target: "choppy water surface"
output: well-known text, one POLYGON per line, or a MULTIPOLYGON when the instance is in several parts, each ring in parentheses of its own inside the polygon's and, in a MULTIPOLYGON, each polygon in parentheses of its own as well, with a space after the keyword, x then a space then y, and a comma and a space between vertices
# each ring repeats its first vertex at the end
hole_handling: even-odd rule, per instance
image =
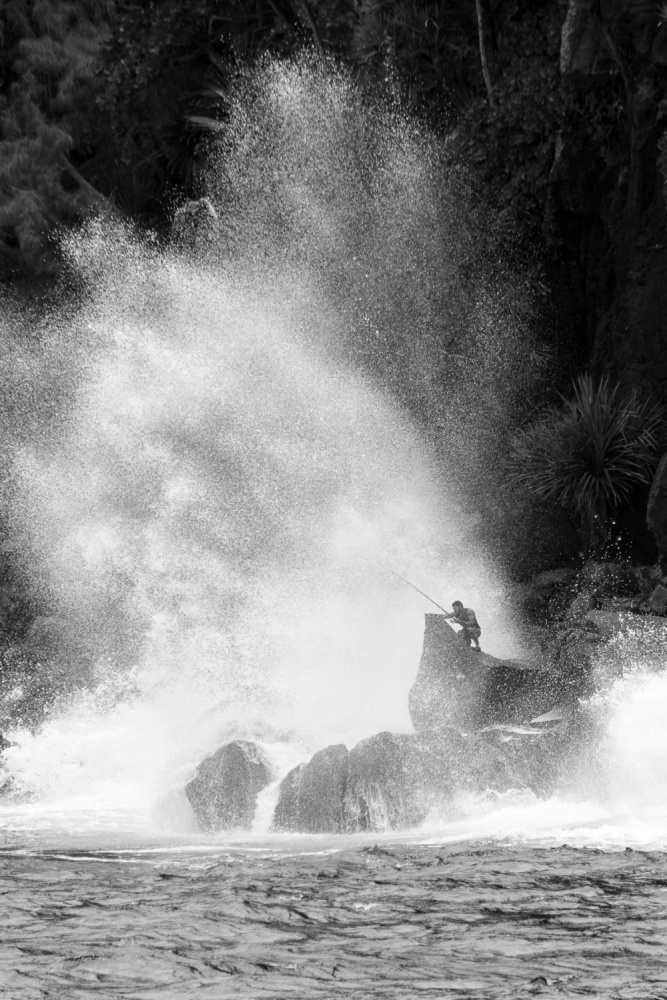
POLYGON ((338 997, 480 997, 579 996, 643 998, 667 996, 667 854, 658 852, 555 848, 489 842, 437 844, 356 842, 342 844, 306 839, 248 848, 162 848, 30 850, 7 846, 0 857, 0 884, 2 895, 1 995, 18 999, 59 997, 338 997))

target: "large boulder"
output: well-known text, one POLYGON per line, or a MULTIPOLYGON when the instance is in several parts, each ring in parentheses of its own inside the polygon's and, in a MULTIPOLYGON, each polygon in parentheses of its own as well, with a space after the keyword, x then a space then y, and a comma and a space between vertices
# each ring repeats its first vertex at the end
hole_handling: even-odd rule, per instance
POLYGON ((549 680, 549 689, 553 695, 553 702, 574 704, 579 698, 590 697, 594 691, 593 670, 593 663, 599 651, 600 644, 604 639, 594 620, 596 612, 589 608, 581 607, 580 613, 569 616, 567 620, 547 630, 541 642, 543 667, 549 680))
POLYGON ((563 689, 558 676, 539 665, 511 659, 501 659, 469 649, 443 615, 427 614, 422 655, 416 679, 409 696, 409 711, 415 729, 419 731, 447 726, 480 727, 497 722, 520 722, 546 711, 569 692, 563 689))
POLYGON ((361 741, 349 753, 344 745, 330 746, 315 754, 310 762, 293 769, 283 780, 274 816, 274 829, 308 833, 378 831, 411 827, 421 822, 433 804, 446 801, 450 797, 457 759, 462 758, 463 737, 452 730, 450 740, 442 733, 428 740, 415 734, 380 733, 361 741))
POLYGON ((219 217, 212 203, 208 198, 202 198, 185 202, 174 214, 171 231, 172 241, 183 248, 191 250, 206 249, 213 241, 218 233, 219 227, 219 217))
POLYGON ((350 831, 378 831, 416 826, 423 820, 428 809, 424 778, 428 766, 426 756, 414 735, 383 732, 362 741, 353 748, 349 756, 345 806, 346 827, 350 831))
POLYGON ((216 831, 235 829, 250 829, 255 813, 257 795, 271 780, 272 776, 268 760, 261 749, 250 741, 238 740, 221 747, 202 761, 195 776, 186 786, 186 795, 203 830, 216 831))
POLYGON ((346 826, 344 803, 348 778, 348 750, 343 744, 328 746, 314 755, 310 762, 300 765, 289 773, 282 783, 273 823, 275 829, 296 831, 305 833, 342 832, 346 826))
POLYGON ((299 794, 303 772, 307 765, 302 763, 290 771, 281 782, 278 801, 275 807, 272 826, 276 831, 309 832, 301 827, 302 821, 299 806, 299 794))
POLYGON ((664 647, 667 642, 667 623, 660 617, 649 614, 636 614, 626 610, 601 609, 591 610, 588 614, 590 621, 594 626, 601 642, 608 642, 619 639, 628 634, 636 635, 650 644, 657 642, 664 647))
POLYGON ((458 792, 502 793, 512 789, 529 789, 538 794, 552 794, 561 770, 561 763, 571 741, 572 727, 567 711, 560 711, 526 727, 498 724, 468 734, 448 727, 412 734, 379 733, 358 743, 348 754, 343 746, 328 747, 316 754, 312 761, 291 771, 284 780, 274 818, 274 829, 305 833, 374 832, 412 828, 421 824, 431 812, 444 816, 458 792))
POLYGON ((647 613, 660 616, 667 616, 667 588, 662 583, 658 583, 653 589, 645 602, 645 609, 647 613))

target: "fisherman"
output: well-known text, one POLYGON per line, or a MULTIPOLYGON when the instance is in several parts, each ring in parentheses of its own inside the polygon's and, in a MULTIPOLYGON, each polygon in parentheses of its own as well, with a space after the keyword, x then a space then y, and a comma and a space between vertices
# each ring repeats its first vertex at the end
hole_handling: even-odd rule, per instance
POLYGON ((481 631, 475 613, 472 609, 465 608, 459 600, 452 602, 453 614, 448 614, 447 617, 451 618, 453 621, 462 626, 461 637, 468 647, 473 643, 473 650, 482 652, 478 641, 481 631))

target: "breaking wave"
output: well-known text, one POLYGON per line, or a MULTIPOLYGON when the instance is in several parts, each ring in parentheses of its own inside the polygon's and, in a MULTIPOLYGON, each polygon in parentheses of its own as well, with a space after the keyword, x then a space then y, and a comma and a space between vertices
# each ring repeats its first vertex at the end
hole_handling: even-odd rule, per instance
MULTIPOLYGON (((512 399, 531 376, 532 352, 521 288, 484 270, 470 278, 477 225, 456 172, 443 170, 442 147, 395 108, 369 104, 342 73, 268 63, 256 76, 211 155, 210 198, 222 221, 209 241, 187 249, 164 245, 114 220, 97 220, 62 243, 74 287, 38 317, 7 309, 3 384, 9 485, 2 495, 11 544, 19 548, 40 612, 26 641, 27 664, 5 671, 2 727, 14 744, 4 755, 15 798, 0 808, 0 821, 10 834, 195 836, 182 789, 203 754, 227 739, 254 738, 268 751, 278 775, 329 742, 354 742, 381 729, 408 731, 407 697, 421 652, 423 601, 389 573, 393 567, 449 602, 454 596, 484 610, 486 648, 502 656, 520 649, 501 571, 481 548, 472 488, 512 399)), ((593 801, 485 798, 461 802, 415 835, 565 837, 599 843, 667 834, 661 811, 665 749, 660 706, 667 708, 667 681, 658 675, 619 680, 606 696, 609 780, 593 801)), ((253 832, 263 837, 270 823, 272 791, 265 793, 253 832)))

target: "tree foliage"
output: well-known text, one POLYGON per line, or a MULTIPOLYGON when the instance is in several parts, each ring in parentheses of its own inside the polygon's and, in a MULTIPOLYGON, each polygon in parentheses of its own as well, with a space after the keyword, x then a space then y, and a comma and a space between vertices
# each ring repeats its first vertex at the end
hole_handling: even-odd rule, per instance
POLYGON ((510 465, 512 485, 524 488, 542 500, 553 501, 579 519, 592 540, 597 528, 604 536, 610 520, 638 484, 650 483, 664 441, 665 415, 661 407, 650 401, 640 401, 635 391, 624 395, 619 385, 611 386, 608 377, 604 377, 596 384, 589 374, 576 378, 573 398, 552 409, 517 435, 514 440, 510 465))
MULTIPOLYGON (((196 118, 221 115, 219 95, 226 92, 238 69, 269 52, 284 58, 306 46, 338 56, 379 87, 398 84, 406 100, 438 129, 455 130, 459 151, 509 225, 518 225, 557 257, 570 235, 553 207, 553 169, 560 135, 576 134, 584 168, 594 161, 596 171, 622 168, 626 142, 627 99, 619 66, 608 52, 609 71, 585 87, 568 87, 559 74, 559 52, 565 5, 551 0, 482 0, 482 38, 494 98, 490 103, 483 80, 475 0, 188 0, 8 0, 0 6, 0 256, 34 266, 40 262, 46 233, 55 224, 77 220, 106 196, 122 210, 157 224, 170 213, 174 200, 197 193, 207 140, 196 118)), ((657 24, 661 13, 652 1, 638 0, 657 24)), ((623 24, 619 21, 617 59, 625 59, 623 24)))
POLYGON ((91 96, 97 87, 96 72, 100 50, 107 36, 108 0, 11 0, 0 7, 1 72, 0 83, 0 256, 36 267, 42 264, 43 237, 52 225, 81 218, 100 197, 78 172, 75 157, 85 157, 85 149, 94 142, 97 125, 90 113, 91 96))
POLYGON ((451 119, 453 109, 460 109, 474 93, 479 71, 477 48, 475 38, 475 6, 468 0, 364 0, 359 4, 357 20, 351 37, 350 58, 375 69, 376 75, 388 71, 396 74, 413 106, 451 119))

